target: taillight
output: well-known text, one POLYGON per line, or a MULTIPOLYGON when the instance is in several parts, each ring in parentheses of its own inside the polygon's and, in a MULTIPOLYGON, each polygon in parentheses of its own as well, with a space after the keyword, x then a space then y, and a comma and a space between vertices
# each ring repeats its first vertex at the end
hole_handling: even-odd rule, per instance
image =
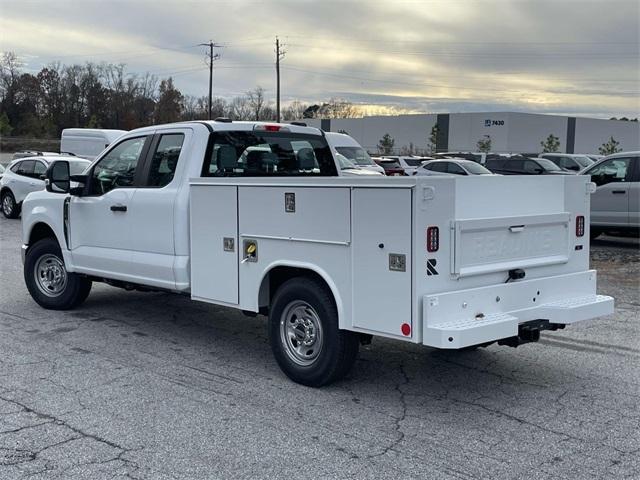
POLYGON ((434 252, 438 251, 439 247, 439 228, 436 226, 431 226, 427 228, 427 240, 426 238, 427 246, 427 252, 434 252))
POLYGON ((576 217, 576 237, 580 237, 584 236, 585 230, 585 220, 584 216, 580 215, 576 217))

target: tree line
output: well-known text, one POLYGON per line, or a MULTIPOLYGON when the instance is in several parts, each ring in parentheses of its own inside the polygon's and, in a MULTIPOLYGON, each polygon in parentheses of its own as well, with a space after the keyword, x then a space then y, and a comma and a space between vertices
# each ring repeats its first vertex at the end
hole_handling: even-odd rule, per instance
MULTIPOLYGON (((92 63, 65 65, 53 63, 34 73, 25 72, 15 52, 5 52, 0 59, 0 135, 42 138, 59 138, 63 128, 79 127, 120 129, 129 130, 147 125, 208 118, 208 97, 183 94, 175 85, 172 78, 159 78, 151 73, 137 74, 128 72, 124 64, 92 63)), ((212 104, 212 118, 226 117, 236 120, 274 120, 276 116, 274 103, 266 97, 264 88, 258 86, 244 94, 229 98, 214 97, 212 104)), ((346 118, 360 116, 358 109, 351 102, 340 99, 331 99, 320 104, 308 104, 295 100, 284 106, 280 114, 283 122, 306 118, 346 118)))

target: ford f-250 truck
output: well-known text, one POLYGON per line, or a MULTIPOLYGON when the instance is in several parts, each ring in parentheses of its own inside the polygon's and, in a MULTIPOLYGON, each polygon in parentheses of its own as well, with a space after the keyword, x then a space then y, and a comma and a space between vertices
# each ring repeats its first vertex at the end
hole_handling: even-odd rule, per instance
POLYGON ((612 313, 613 298, 596 294, 596 272, 589 269, 589 197, 594 187, 585 176, 509 177, 337 177, 337 165, 322 131, 297 125, 215 121, 182 123, 143 128, 129 132, 103 152, 83 175, 70 177, 66 162, 56 162, 47 171, 47 190, 30 194, 23 205, 24 277, 32 298, 46 309, 71 309, 83 303, 95 281, 129 289, 168 291, 190 295, 192 299, 240 309, 249 314, 268 314, 268 333, 274 356, 284 372, 294 381, 317 387, 344 376, 353 365, 360 344, 377 335, 444 349, 474 348, 495 342, 513 346, 537 340, 541 331, 612 313))

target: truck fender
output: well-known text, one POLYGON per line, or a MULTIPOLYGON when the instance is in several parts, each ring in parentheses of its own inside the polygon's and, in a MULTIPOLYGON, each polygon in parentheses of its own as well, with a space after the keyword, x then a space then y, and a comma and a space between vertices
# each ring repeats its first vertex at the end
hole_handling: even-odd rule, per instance
MULTIPOLYGON (((33 233, 35 229, 38 225, 43 225, 49 228, 53 233, 57 241, 60 246, 67 271, 74 272, 71 255, 66 243, 62 225, 58 225, 61 221, 61 219, 54 218, 60 215, 55 213, 45 206, 39 205, 28 211, 27 222, 23 222, 23 244, 30 246, 33 233)), ((23 219, 26 217, 23 214, 23 219)))
POLYGON ((345 324, 343 302, 338 289, 331 277, 326 271, 314 264, 296 261, 276 261, 271 263, 264 269, 259 286, 258 296, 256 298, 259 304, 262 298, 263 292, 266 292, 266 281, 268 276, 275 268, 282 267, 295 268, 312 272, 319 276, 327 285, 330 289, 336 303, 339 321, 339 326, 345 324))

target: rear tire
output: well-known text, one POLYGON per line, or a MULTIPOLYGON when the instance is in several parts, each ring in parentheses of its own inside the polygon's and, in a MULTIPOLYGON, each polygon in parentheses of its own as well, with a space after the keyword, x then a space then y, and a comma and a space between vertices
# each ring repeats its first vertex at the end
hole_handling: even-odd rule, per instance
POLYGON ((269 339, 274 356, 282 371, 294 382, 313 387, 320 387, 344 377, 351 369, 357 357, 359 346, 359 339, 356 333, 339 329, 337 309, 332 294, 322 282, 308 277, 297 277, 287 281, 277 290, 271 305, 269 319, 269 339))
POLYGON ((591 228, 589 234, 590 232, 590 240, 594 240, 602 234, 603 232, 602 230, 591 228))
POLYGON ((92 282, 86 278, 77 274, 67 272, 64 264, 64 260, 59 246, 56 240, 52 238, 45 238, 38 241, 27 250, 24 267, 24 279, 30 294, 37 303, 44 308, 54 310, 67 310, 72 309, 84 302, 90 293, 92 282))
POLYGON ((4 191, 0 199, 0 205, 4 216, 9 219, 13 219, 18 218, 20 212, 20 208, 16 201, 14 196, 11 191, 4 191))

